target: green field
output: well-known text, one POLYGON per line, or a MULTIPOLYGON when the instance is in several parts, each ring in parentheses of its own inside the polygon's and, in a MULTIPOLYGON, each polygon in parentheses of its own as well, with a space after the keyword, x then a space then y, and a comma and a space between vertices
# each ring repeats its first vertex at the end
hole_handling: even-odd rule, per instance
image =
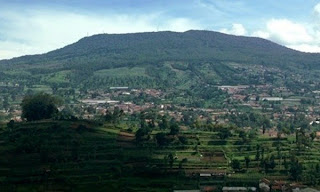
POLYGON ((96 71, 94 74, 95 75, 99 77, 126 77, 143 76, 147 76, 145 73, 145 69, 141 67, 135 67, 131 68, 123 67, 122 68, 106 69, 96 71))
POLYGON ((297 152, 295 148, 294 137, 279 139, 265 137, 258 137, 244 144, 236 134, 225 140, 219 138, 217 132, 199 131, 192 130, 182 131, 179 135, 171 137, 171 144, 161 147, 157 145, 154 138, 159 131, 153 131, 149 139, 137 144, 133 133, 109 124, 104 124, 86 121, 41 121, 30 123, 16 123, 12 129, 3 127, 0 136, 0 185, 1 191, 87 191, 91 190, 98 191, 171 191, 175 189, 196 189, 202 186, 219 186, 226 185, 257 186, 260 178, 265 178, 289 181, 290 177, 283 163, 285 157, 289 162, 290 154, 294 152, 306 170, 319 162, 320 156, 320 142, 313 142, 312 147, 297 152), (257 145, 264 149, 263 157, 272 155, 276 156, 275 163, 275 168, 266 172, 259 166, 260 161, 255 159, 257 151, 257 145), (199 173, 213 173, 222 172, 228 174, 221 178, 200 178, 199 173), (240 161, 240 168, 236 173, 229 163, 236 159, 240 161), (278 155, 276 145, 281 142, 280 159, 278 155), (246 155, 251 159, 247 170, 245 160, 246 155), (185 137, 187 141, 183 144, 179 141, 178 137, 185 137), (169 153, 174 157, 170 166, 169 153))

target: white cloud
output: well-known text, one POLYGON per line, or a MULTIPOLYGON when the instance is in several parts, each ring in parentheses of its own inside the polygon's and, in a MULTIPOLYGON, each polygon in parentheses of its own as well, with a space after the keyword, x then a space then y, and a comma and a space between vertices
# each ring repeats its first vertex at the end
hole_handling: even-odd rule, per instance
POLYGON ((172 19, 168 18, 165 22, 157 23, 160 14, 156 13, 149 15, 135 15, 117 14, 93 15, 65 12, 62 11, 58 12, 46 11, 48 10, 36 11, 32 10, 25 12, 10 12, 0 11, 0 19, 6 20, 6 23, 0 23, 0 28, 2 28, 0 35, 4 40, 0 40, 0 59, 5 59, 30 54, 44 53, 64 46, 73 43, 83 37, 90 35, 102 33, 127 33, 153 31, 161 30, 184 31, 191 29, 200 28, 195 22, 185 18, 176 18, 172 19))
POLYGON ((275 18, 267 20, 265 24, 265 28, 253 31, 250 33, 248 33, 245 27, 241 24, 233 24, 231 29, 225 28, 220 30, 220 32, 236 35, 246 35, 268 39, 275 42, 293 49, 305 52, 320 52, 320 3, 318 3, 312 10, 315 16, 314 21, 306 23, 299 22, 291 20, 284 18, 275 18))
POLYGON ((289 49, 290 48, 304 52, 316 53, 320 53, 320 46, 318 45, 302 44, 298 44, 300 45, 288 45, 289 49))
POLYGON ((314 6, 313 10, 316 15, 319 16, 320 16, 320 3, 318 3, 318 4, 314 6))
POLYGON ((247 32, 243 25, 241 24, 234 23, 233 25, 232 23, 232 28, 230 29, 225 28, 220 30, 220 32, 224 33, 229 34, 235 35, 242 36, 247 34, 247 32))
POLYGON ((270 35, 269 33, 264 31, 259 30, 254 32, 251 34, 251 36, 258 37, 262 38, 267 39, 271 36, 270 35))
POLYGON ((172 31, 183 32, 192 29, 198 29, 201 27, 194 22, 188 19, 184 18, 176 18, 178 19, 174 19, 170 20, 165 24, 167 27, 164 26, 164 30, 168 30, 172 31))
POLYGON ((24 43, 19 43, 12 41, 0 41, 0 59, 3 59, 15 57, 18 54, 22 54, 24 55, 30 53, 36 53, 42 50, 38 47, 35 47, 28 45, 24 43))
POLYGON ((261 30, 255 31, 250 35, 252 36, 259 37, 271 40, 275 42, 286 46, 293 49, 305 52, 320 52, 320 32, 315 25, 316 24, 308 23, 309 24, 295 22, 287 19, 271 19, 266 22, 266 26, 265 30, 261 30))
POLYGON ((288 47, 297 50, 305 52, 315 52, 320 53, 320 27, 319 23, 320 15, 320 2, 314 6, 312 11, 315 17, 314 18, 310 18, 310 22, 307 23, 297 22, 287 19, 281 18, 283 19, 271 19, 266 22, 265 29, 263 30, 254 31, 250 36, 255 36, 271 40, 288 47))
POLYGON ((305 25, 298 23, 296 23, 287 19, 271 19, 271 20, 267 22, 267 31, 269 34, 269 38, 281 43, 286 44, 292 44, 309 43, 313 41, 313 37, 308 33, 306 27, 305 29, 305 25))

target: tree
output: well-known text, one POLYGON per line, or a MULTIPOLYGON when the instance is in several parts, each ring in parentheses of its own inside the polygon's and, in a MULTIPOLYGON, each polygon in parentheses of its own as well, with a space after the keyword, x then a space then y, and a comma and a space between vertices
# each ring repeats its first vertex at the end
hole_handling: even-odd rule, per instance
POLYGON ((169 165, 172 170, 173 164, 175 159, 172 153, 171 152, 168 156, 169 161, 169 165))
POLYGON ((32 95, 28 95, 24 97, 21 104, 22 110, 22 118, 28 119, 26 120, 28 121, 34 121, 44 119, 49 119, 53 117, 58 111, 57 107, 61 102, 59 99, 49 94, 45 93, 37 93, 39 94, 32 95))
POLYGON ((179 133, 180 129, 179 125, 175 123, 171 125, 170 128, 170 135, 177 135, 179 133))
POLYGON ((247 135, 244 131, 240 131, 239 136, 242 140, 242 143, 247 143, 248 142, 247 135))
POLYGON ((320 167, 319 163, 317 164, 316 165, 316 172, 319 173, 320 173, 320 167))
POLYGON ((179 171, 181 172, 183 167, 183 163, 184 164, 188 162, 188 160, 189 159, 185 158, 184 159, 183 158, 179 164, 179 171))
POLYGON ((113 113, 108 110, 107 110, 105 115, 104 117, 106 122, 112 123, 116 124, 119 123, 120 119, 124 116, 124 111, 121 109, 120 111, 119 107, 115 107, 113 113))
POLYGON ((238 159, 234 159, 233 161, 232 159, 231 166, 234 170, 240 170, 241 166, 240 168, 240 161, 238 159))
POLYGON ((170 128, 169 127, 169 123, 166 115, 164 115, 159 123, 159 128, 163 130, 170 128))
POLYGON ((296 181, 299 179, 302 174, 302 164, 297 160, 293 160, 295 161, 291 161, 290 170, 289 168, 289 173, 292 179, 296 181))
POLYGON ((259 160, 260 158, 260 145, 258 144, 257 143, 256 152, 255 160, 259 160))
POLYGON ((251 160, 249 156, 246 156, 245 159, 246 169, 248 169, 249 165, 249 164, 251 160))
POLYGON ((289 167, 289 163, 287 161, 286 157, 284 157, 283 164, 286 172, 287 170, 288 172, 289 167))
POLYGON ((219 138, 223 140, 228 138, 228 137, 232 136, 231 131, 230 130, 226 128, 222 128, 219 132, 218 134, 219 138))
POLYGON ((239 137, 243 139, 243 141, 246 136, 246 133, 245 132, 241 130, 239 133, 239 137))
POLYGON ((60 120, 76 120, 77 118, 77 117, 73 115, 73 112, 71 108, 67 107, 66 107, 60 111, 55 117, 55 119, 60 120))
POLYGON ((313 131, 310 135, 311 141, 313 141, 316 137, 316 133, 314 132, 313 131))
POLYGON ((14 124, 15 124, 14 120, 10 120, 7 124, 7 128, 10 130, 12 130, 14 128, 14 124))
POLYGON ((276 165, 275 160, 275 156, 273 155, 271 155, 269 162, 269 167, 272 169, 274 169, 276 165))
POLYGON ((157 133, 155 137, 156 137, 156 139, 158 146, 163 146, 167 144, 168 142, 167 137, 166 139, 166 134, 161 132, 159 133, 157 133))
POLYGON ((274 169, 276 165, 275 162, 275 157, 273 154, 271 157, 267 157, 264 161, 263 159, 263 164, 265 171, 265 173, 268 173, 270 169, 274 169))
POLYGON ((181 144, 186 145, 188 144, 188 140, 187 137, 182 135, 183 136, 179 136, 178 138, 181 144))
POLYGON ((143 142, 144 141, 149 139, 149 136, 150 130, 146 128, 141 128, 137 130, 135 134, 137 144, 139 144, 143 142))

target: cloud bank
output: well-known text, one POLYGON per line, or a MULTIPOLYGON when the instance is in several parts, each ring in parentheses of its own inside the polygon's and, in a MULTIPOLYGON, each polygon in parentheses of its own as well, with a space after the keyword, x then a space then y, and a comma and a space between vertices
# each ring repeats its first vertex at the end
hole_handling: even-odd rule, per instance
POLYGON ((265 27, 262 29, 254 31, 250 35, 242 24, 233 24, 230 29, 221 29, 220 31, 228 34, 239 35, 244 35, 258 37, 270 40, 290 48, 304 52, 315 52, 319 53, 320 51, 320 2, 314 7, 313 12, 314 18, 313 22, 307 23, 303 23, 297 22, 284 18, 277 19, 275 18, 270 19, 265 23, 265 27))

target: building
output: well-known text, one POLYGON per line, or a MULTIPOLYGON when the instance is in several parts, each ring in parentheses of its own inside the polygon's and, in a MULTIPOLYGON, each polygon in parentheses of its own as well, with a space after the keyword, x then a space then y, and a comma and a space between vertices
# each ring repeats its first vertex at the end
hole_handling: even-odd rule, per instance
POLYGON ((305 188, 303 189, 298 188, 291 190, 294 192, 320 192, 320 191, 312 188, 305 188))
POLYGON ((81 102, 89 105, 94 105, 107 103, 107 101, 106 100, 102 100, 88 99, 84 99, 86 100, 81 100, 81 102))
POLYGON ((257 190, 256 187, 223 187, 222 190, 224 192, 244 192, 251 191, 255 192, 257 190))
POLYGON ((125 90, 129 89, 129 87, 110 87, 111 90, 125 90))
POLYGON ((260 100, 265 101, 281 101, 284 99, 281 97, 264 97, 260 100))

